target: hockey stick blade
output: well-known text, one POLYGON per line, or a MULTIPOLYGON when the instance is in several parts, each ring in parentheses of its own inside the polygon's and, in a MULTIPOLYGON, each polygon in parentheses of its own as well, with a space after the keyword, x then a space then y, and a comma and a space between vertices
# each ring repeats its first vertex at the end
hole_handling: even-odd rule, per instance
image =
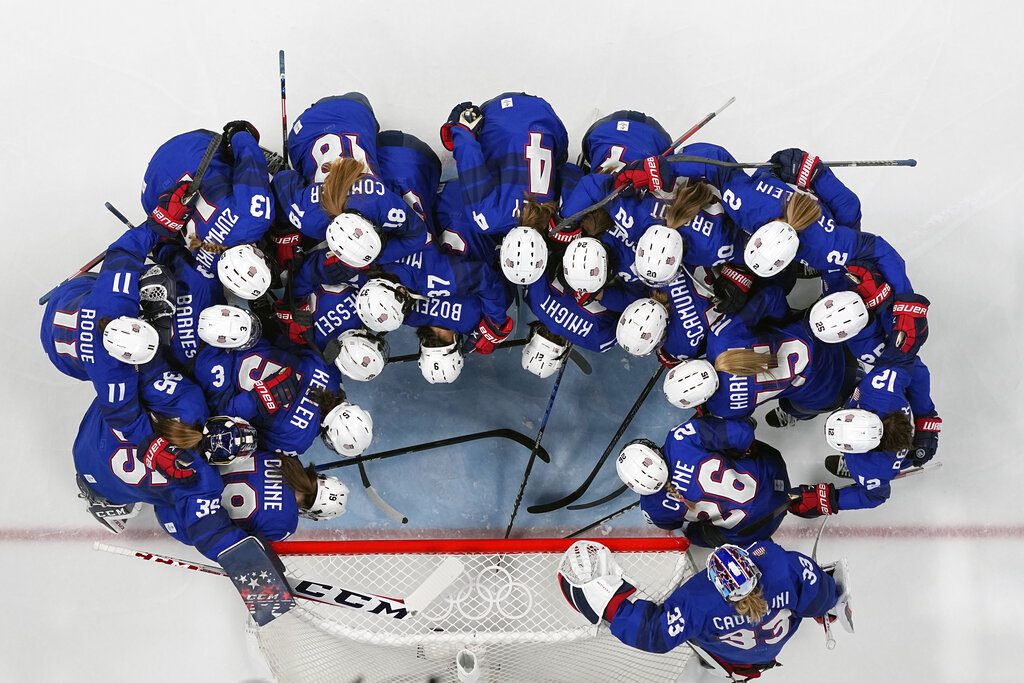
POLYGON ((404 601, 405 607, 414 615, 430 606, 439 596, 461 576, 464 570, 464 565, 458 558, 450 556, 445 558, 437 568, 427 577, 422 584, 412 591, 404 601))
POLYGON ((627 491, 628 487, 626 485, 622 485, 614 491, 599 499, 586 503, 575 504, 567 506, 567 510, 583 510, 598 507, 618 497, 627 491))
POLYGON ((574 348, 570 348, 569 354, 569 358, 581 371, 586 376, 592 375, 593 370, 591 365, 587 359, 574 348))
POLYGON ((574 538, 600 525, 601 524, 627 512, 635 507, 639 506, 640 502, 638 498, 638 500, 612 513, 601 518, 590 524, 575 531, 564 537, 565 538, 574 538))
POLYGON ((361 481, 368 496, 373 504, 387 516, 397 523, 404 524, 408 524, 408 517, 398 511, 384 500, 372 485, 368 477, 364 464, 361 461, 358 465, 361 481))
POLYGON ((652 390, 657 383, 664 371, 664 366, 659 365, 657 369, 643 389, 624 419, 610 442, 583 483, 575 490, 559 499, 527 507, 527 512, 534 514, 542 514, 566 507, 574 503, 582 497, 596 478, 598 473, 652 390))

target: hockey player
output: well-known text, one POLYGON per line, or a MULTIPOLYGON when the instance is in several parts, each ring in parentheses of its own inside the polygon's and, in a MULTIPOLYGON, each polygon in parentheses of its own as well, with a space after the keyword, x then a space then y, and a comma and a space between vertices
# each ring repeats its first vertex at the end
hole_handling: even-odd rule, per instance
POLYGON ((509 285, 485 264, 444 253, 432 242, 422 250, 395 263, 382 266, 382 271, 364 284, 356 298, 356 310, 364 325, 376 332, 390 332, 402 324, 416 328, 421 341, 419 365, 424 376, 430 383, 450 383, 459 376, 463 363, 463 346, 482 354, 489 354, 511 334, 514 322, 506 312, 513 299, 509 285))
POLYGON ((563 176, 578 178, 579 168, 566 164, 568 143, 565 127, 547 102, 536 96, 511 92, 501 94, 478 107, 469 102, 455 105, 441 131, 441 140, 446 149, 453 151, 459 179, 446 184, 439 199, 438 215, 444 246, 456 254, 465 255, 493 266, 497 266, 499 242, 514 228, 523 224, 521 216, 525 202, 548 205, 554 210, 563 191, 563 176))
POLYGON ((692 408, 705 402, 710 413, 723 417, 742 417, 751 415, 756 405, 778 398, 781 405, 766 417, 768 424, 775 427, 791 426, 798 420, 807 419, 838 406, 852 391, 856 381, 856 361, 841 348, 820 342, 811 332, 806 320, 785 321, 789 311, 783 291, 777 286, 762 288, 739 313, 719 321, 707 339, 707 359, 689 360, 673 368, 667 374, 663 387, 669 402, 681 408, 692 408))
POLYGON ((884 503, 891 494, 890 482, 906 466, 923 464, 932 458, 937 450, 941 422, 925 386, 910 390, 916 378, 911 366, 879 366, 864 377, 843 409, 833 412, 825 421, 825 435, 829 445, 844 454, 826 457, 826 469, 838 476, 854 479, 854 484, 837 489, 833 484, 802 485, 797 491, 801 496, 789 509, 794 513, 806 518, 836 513, 841 510, 872 508, 884 503))
MULTIPOLYGON (((215 153, 203 178, 194 210, 185 225, 184 236, 195 245, 230 247, 258 242, 270 227, 275 211, 266 158, 258 143, 260 134, 250 122, 239 120, 225 124, 222 143, 215 153)), ((161 194, 170 189, 187 185, 197 172, 202 158, 214 134, 207 130, 197 130, 176 136, 165 143, 157 150, 146 169, 141 200, 144 211, 150 215, 157 208, 161 194)), ((214 277, 220 250, 213 248, 200 248, 195 254, 196 265, 209 279, 214 277)))
POLYGON ((557 575, 565 599, 593 625, 608 621, 611 633, 623 643, 647 652, 664 653, 689 642, 708 667, 737 682, 759 677, 762 672, 779 665, 776 658, 804 618, 839 619, 852 631, 845 559, 836 564, 832 575, 807 556, 765 540, 743 548, 733 545, 723 545, 708 556, 707 571, 691 577, 660 604, 641 599, 629 600, 636 590, 606 547, 591 541, 579 541, 567 550, 557 575))
POLYGON ((634 492, 640 495, 641 508, 647 520, 660 528, 673 530, 682 528, 691 543, 712 548, 725 543, 747 543, 770 538, 785 516, 789 488, 789 479, 785 463, 777 450, 755 439, 752 419, 726 420, 713 417, 695 417, 671 430, 662 447, 646 439, 637 439, 626 445, 617 458, 616 469, 620 478, 634 492))
POLYGON ((213 344, 219 335, 212 328, 206 344, 198 350, 192 370, 194 379, 203 389, 210 404, 216 412, 241 417, 258 428, 263 448, 288 454, 300 454, 307 450, 318 435, 323 436, 325 444, 343 454, 353 456, 362 453, 372 440, 372 422, 366 412, 344 401, 339 373, 335 367, 327 365, 318 352, 303 349, 296 355, 260 340, 248 349, 219 348, 213 344))
POLYGON ((295 170, 283 170, 274 176, 273 188, 279 203, 287 209, 288 222, 313 242, 330 239, 332 252, 350 268, 360 269, 374 262, 388 263, 418 250, 426 243, 427 227, 422 217, 382 182, 376 143, 379 127, 369 102, 360 92, 324 98, 313 104, 296 119, 290 131, 288 141, 289 156, 295 170))

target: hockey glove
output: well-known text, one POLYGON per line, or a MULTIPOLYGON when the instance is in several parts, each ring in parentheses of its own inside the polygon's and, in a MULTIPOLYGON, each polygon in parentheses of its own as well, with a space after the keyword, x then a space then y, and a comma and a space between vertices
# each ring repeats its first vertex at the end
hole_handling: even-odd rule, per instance
POLYGON ((277 174, 280 171, 286 168, 285 158, 275 152, 261 148, 267 164, 268 172, 272 176, 277 174))
POLYGON ((803 518, 809 519, 832 514, 838 513, 838 493, 833 484, 822 484, 813 485, 803 485, 792 491, 791 495, 800 496, 789 505, 789 512, 803 518))
POLYGON ((440 133, 441 141, 446 150, 452 151, 454 147, 454 141, 453 128, 459 127, 468 131, 475 136, 476 132, 483 120, 483 116, 479 108, 469 102, 463 102, 453 108, 446 123, 441 126, 440 133))
POLYGON ((726 540, 720 529, 708 520, 704 520, 696 522, 692 522, 687 525, 684 531, 686 538, 695 545, 707 548, 714 548, 726 543, 726 540))
POLYGON ((191 468, 194 461, 194 454, 190 451, 183 450, 171 444, 164 438, 157 435, 153 435, 141 445, 138 452, 144 465, 148 470, 158 472, 173 482, 188 486, 194 484, 197 478, 197 473, 191 468))
MULTIPOLYGON (((309 344, 305 334, 311 329, 311 324, 303 324, 306 320, 296 320, 297 317, 302 318, 307 316, 298 316, 294 315, 292 309, 282 300, 278 300, 273 307, 274 314, 281 326, 287 333, 289 340, 294 344, 304 346, 309 344)), ((308 313, 309 304, 308 303, 301 305, 300 310, 308 313)))
POLYGON ((920 466, 931 460, 937 452, 939 435, 942 421, 937 415, 933 415, 915 419, 915 431, 911 453, 913 466, 920 466))
POLYGON ((478 353, 486 355, 491 354, 495 348, 497 346, 508 338, 514 326, 514 321, 509 316, 501 326, 495 326, 485 316, 480 322, 475 333, 474 349, 478 353))
POLYGON ((915 357, 928 337, 927 315, 930 301, 922 295, 909 293, 895 296, 892 307, 892 339, 882 355, 882 359, 897 362, 915 357))
POLYGON ((671 164, 658 156, 652 156, 645 159, 635 161, 628 164, 615 175, 614 189, 621 192, 621 196, 628 197, 647 192, 651 192, 660 198, 666 198, 671 192, 674 185, 675 173, 671 164))
POLYGON ((579 226, 571 226, 563 231, 555 231, 553 224, 549 230, 549 236, 552 241, 562 246, 567 246, 576 239, 580 237, 583 229, 579 226))
POLYGON ((298 393, 298 383, 292 369, 287 367, 265 380, 254 382, 253 390, 258 398, 256 403, 261 415, 265 418, 274 415, 279 409, 287 409, 295 399, 298 393))
POLYGON ((176 311, 176 282, 167 269, 159 265, 152 265, 142 276, 139 283, 140 302, 142 310, 142 317, 158 331, 161 345, 169 345, 173 337, 172 328, 173 317, 176 311))
POLYGON ((183 197, 188 191, 191 184, 190 181, 182 181, 173 189, 165 191, 158 199, 158 203, 146 221, 146 226, 163 238, 170 239, 180 234, 190 214, 190 209, 183 202, 183 197))
POLYGON ((741 310, 747 302, 753 283, 753 274, 743 266, 726 264, 721 267, 719 277, 713 283, 714 295, 714 306, 719 312, 729 314, 735 313, 741 310))
POLYGON ((302 246, 302 234, 290 227, 282 229, 276 227, 269 233, 269 238, 274 248, 274 259, 278 267, 284 272, 301 266, 304 253, 302 246))
POLYGON ((659 347, 657 351, 657 359, 665 368, 670 369, 674 367, 680 363, 682 360, 664 350, 664 347, 659 347))
POLYGON ((228 123, 224 126, 223 133, 223 139, 225 142, 225 153, 229 163, 234 163, 234 151, 232 145, 232 139, 235 134, 242 132, 249 132, 258 144, 260 137, 258 131, 252 123, 244 120, 236 120, 228 123))
POLYGON ((611 575, 601 576, 578 587, 572 584, 558 571, 558 581, 563 595, 573 609, 580 613, 593 625, 599 624, 602 619, 610 622, 623 602, 636 591, 635 587, 620 576, 611 575))
POLYGON ((772 172, 782 181, 791 184, 795 184, 799 189, 807 191, 811 189, 814 181, 825 167, 818 156, 813 156, 798 148, 782 149, 771 156, 770 162, 773 166, 772 172))
POLYGON ((860 295, 869 311, 873 311, 888 300, 892 294, 892 288, 879 272, 871 267, 854 263, 847 267, 848 277, 854 284, 854 290, 860 295))

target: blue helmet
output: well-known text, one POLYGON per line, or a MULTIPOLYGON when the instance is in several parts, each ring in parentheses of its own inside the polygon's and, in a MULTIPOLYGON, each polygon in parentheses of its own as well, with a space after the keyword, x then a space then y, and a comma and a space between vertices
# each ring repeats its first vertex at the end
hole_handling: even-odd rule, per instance
POLYGON ((209 418, 204 426, 201 449, 204 456, 209 463, 215 465, 225 465, 236 458, 250 456, 255 452, 257 444, 256 429, 242 419, 223 416, 209 418))
POLYGON ((750 557, 746 550, 736 545, 723 545, 715 550, 707 559, 707 573, 710 580, 725 599, 732 602, 738 601, 752 593, 758 583, 761 573, 750 557))

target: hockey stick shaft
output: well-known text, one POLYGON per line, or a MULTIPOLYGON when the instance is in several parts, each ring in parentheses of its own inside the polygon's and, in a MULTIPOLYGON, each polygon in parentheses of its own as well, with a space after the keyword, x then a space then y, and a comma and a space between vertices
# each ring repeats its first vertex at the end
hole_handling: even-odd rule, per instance
POLYGON ((282 145, 285 168, 290 168, 287 145, 288 131, 288 126, 286 104, 286 82, 285 59, 285 52, 282 48, 279 52, 280 97, 282 134, 282 145))
POLYGON ((538 454, 546 428, 567 364, 563 362, 558 371, 541 424, 524 473, 521 485, 517 494, 509 522, 504 535, 507 540, 510 536, 534 463, 538 454))
MULTIPOLYGON (((721 167, 741 169, 764 168, 777 167, 770 162, 731 162, 680 154, 668 156, 666 161, 673 162, 689 162, 721 167)), ((836 161, 822 161, 821 163, 831 167, 916 167, 917 161, 913 159, 902 159, 898 160, 836 161)))
MULTIPOLYGON (((401 355, 390 358, 388 362, 390 364, 410 362, 417 361, 419 357, 418 351, 417 353, 401 355)), ((505 342, 498 346, 498 349, 524 346, 528 340, 524 338, 525 339, 517 339, 505 342)))
POLYGON ((659 365, 626 415, 606 448, 585 480, 576 490, 557 500, 528 507, 527 512, 534 514, 541 514, 563 508, 573 503, 584 495, 597 476, 599 472, 639 410, 664 372, 664 366, 659 365))
POLYGON ((123 224, 128 228, 131 229, 135 227, 126 216, 115 207, 108 201, 104 203, 105 208, 117 218, 123 224))
POLYGON ((198 197, 202 181, 212 161, 214 155, 220 146, 223 139, 221 134, 214 133, 208 144, 195 175, 192 179, 187 190, 182 198, 182 202, 187 208, 191 209, 198 197))
POLYGON ((599 519, 592 523, 573 532, 564 538, 573 538, 587 532, 603 523, 623 514, 636 507, 641 503, 638 500, 622 508, 599 519))
POLYGON ((369 479, 363 462, 359 462, 358 466, 361 480, 365 490, 372 503, 387 516, 397 523, 402 524, 407 524, 409 520, 407 516, 398 511, 384 500, 372 485, 369 479))
MULTIPOLYGON (((729 106, 737 99, 733 96, 717 110, 708 114, 682 135, 672 142, 670 146, 662 152, 660 156, 666 156, 670 154, 729 106)), ((589 213, 603 207, 620 196, 625 188, 615 190, 597 202, 575 213, 559 222, 555 227, 556 232, 572 225, 589 213)))
MULTIPOLYGON (((316 472, 351 466, 370 461, 385 459, 407 454, 490 438, 502 438, 514 441, 525 447, 531 447, 531 442, 528 436, 514 430, 504 428, 479 432, 422 443, 409 446, 351 458, 346 458, 320 464, 315 466, 316 472)), ((550 456, 542 446, 537 455, 545 462, 550 462, 550 456)))

